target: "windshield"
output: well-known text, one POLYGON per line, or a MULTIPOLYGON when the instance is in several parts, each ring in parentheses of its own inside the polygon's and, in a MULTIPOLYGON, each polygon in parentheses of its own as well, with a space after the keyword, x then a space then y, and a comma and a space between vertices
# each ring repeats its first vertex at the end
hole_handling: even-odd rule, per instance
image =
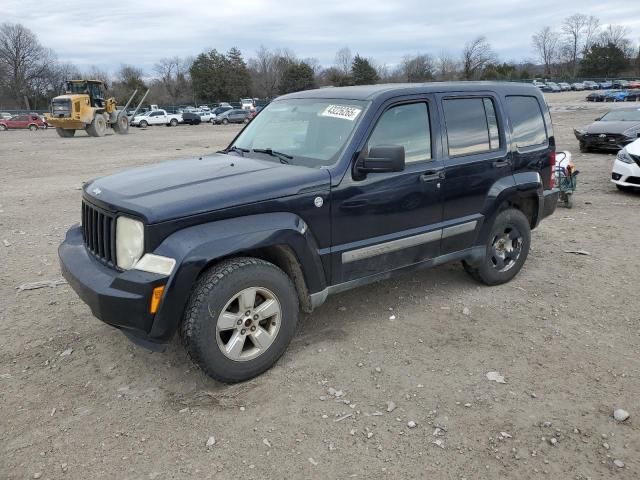
POLYGON ((369 102, 350 100, 308 99, 290 99, 275 102, 264 108, 261 112, 242 132, 232 146, 245 151, 245 155, 260 158, 277 158, 267 154, 264 150, 286 154, 288 163, 317 168, 334 164, 349 139, 369 102))
POLYGON ((634 109, 630 110, 616 110, 609 112, 601 118, 601 121, 635 121, 640 122, 640 109, 634 109))

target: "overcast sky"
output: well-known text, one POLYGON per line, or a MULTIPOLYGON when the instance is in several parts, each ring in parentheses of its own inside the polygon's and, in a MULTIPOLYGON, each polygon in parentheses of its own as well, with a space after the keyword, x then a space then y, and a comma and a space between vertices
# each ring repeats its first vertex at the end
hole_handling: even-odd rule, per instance
POLYGON ((397 64, 405 54, 449 52, 457 56, 466 41, 477 35, 485 35, 502 60, 518 60, 536 57, 531 47, 531 35, 542 26, 559 26, 563 18, 577 12, 598 17, 603 24, 612 23, 628 26, 634 45, 640 40, 640 0, 455 0, 436 1, 420 0, 172 0, 101 1, 0 0, 0 22, 22 23, 36 33, 42 44, 54 50, 61 60, 72 62, 80 66, 98 65, 112 72, 122 63, 137 65, 149 73, 153 64, 161 57, 195 55, 210 47, 225 51, 234 45, 241 49, 246 59, 262 44, 269 48, 287 47, 301 58, 316 57, 325 66, 333 63, 336 50, 347 45, 353 52, 375 59, 378 64, 397 64))

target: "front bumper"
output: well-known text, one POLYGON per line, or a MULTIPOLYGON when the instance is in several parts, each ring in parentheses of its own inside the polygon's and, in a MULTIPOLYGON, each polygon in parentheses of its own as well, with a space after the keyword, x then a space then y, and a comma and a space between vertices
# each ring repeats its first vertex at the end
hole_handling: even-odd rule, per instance
POLYGON ((131 339, 141 344, 157 341, 148 335, 152 328, 155 316, 149 311, 152 292, 155 287, 166 284, 169 278, 162 275, 135 270, 119 271, 103 265, 85 247, 80 226, 74 226, 68 231, 65 239, 59 248, 58 252, 63 276, 78 295, 90 308, 94 316, 106 323, 120 329, 131 339))
POLYGON ((616 159, 614 162, 612 170, 611 182, 622 187, 640 188, 640 167, 636 164, 628 164, 616 159))
POLYGON ((619 150, 623 148, 627 145, 633 142, 636 138, 627 137, 623 135, 613 134, 590 134, 580 135, 576 132, 574 132, 582 147, 605 150, 619 150))
POLYGON ((66 117, 66 118, 55 117, 47 115, 49 116, 45 116, 46 122, 53 127, 66 129, 70 129, 77 130, 84 129, 86 125, 80 120, 66 117))

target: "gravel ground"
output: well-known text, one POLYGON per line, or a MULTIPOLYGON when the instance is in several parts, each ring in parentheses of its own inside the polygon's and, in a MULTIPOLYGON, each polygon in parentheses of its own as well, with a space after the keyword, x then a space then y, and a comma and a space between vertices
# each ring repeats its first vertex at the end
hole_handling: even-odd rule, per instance
POLYGON ((16 287, 27 282, 60 279, 56 249, 67 227, 79 221, 80 183, 94 177, 171 158, 207 154, 226 144, 239 129, 233 126, 159 127, 133 131, 125 137, 59 139, 54 131, 0 133, 0 319, 3 329, 0 342, 0 479, 80 479, 263 478, 595 479, 640 477, 640 347, 637 244, 640 227, 640 194, 618 192, 609 181, 612 154, 580 154, 571 128, 591 122, 602 110, 620 105, 586 104, 582 92, 549 95, 559 148, 572 150, 580 173, 574 209, 560 208, 533 233, 532 251, 522 272, 509 284, 488 289, 473 282, 456 263, 336 295, 312 315, 303 316, 299 331, 285 355, 272 370, 249 382, 231 387, 213 382, 194 368, 176 339, 164 354, 150 353, 129 343, 122 334, 98 321, 67 285, 20 292, 16 287), (614 407, 627 409, 632 417, 619 424, 612 416, 614 407), (487 380, 487 372, 498 372, 506 383, 487 380), (574 255, 566 250, 585 250, 589 255, 574 255))

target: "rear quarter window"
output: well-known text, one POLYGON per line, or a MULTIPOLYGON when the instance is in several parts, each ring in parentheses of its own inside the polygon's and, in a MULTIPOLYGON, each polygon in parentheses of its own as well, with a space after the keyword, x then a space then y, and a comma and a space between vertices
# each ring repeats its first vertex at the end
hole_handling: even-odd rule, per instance
POLYGON ((535 97, 529 96, 506 96, 506 108, 513 130, 513 141, 517 148, 523 148, 542 145, 546 145, 548 141, 542 110, 538 101, 535 97))

